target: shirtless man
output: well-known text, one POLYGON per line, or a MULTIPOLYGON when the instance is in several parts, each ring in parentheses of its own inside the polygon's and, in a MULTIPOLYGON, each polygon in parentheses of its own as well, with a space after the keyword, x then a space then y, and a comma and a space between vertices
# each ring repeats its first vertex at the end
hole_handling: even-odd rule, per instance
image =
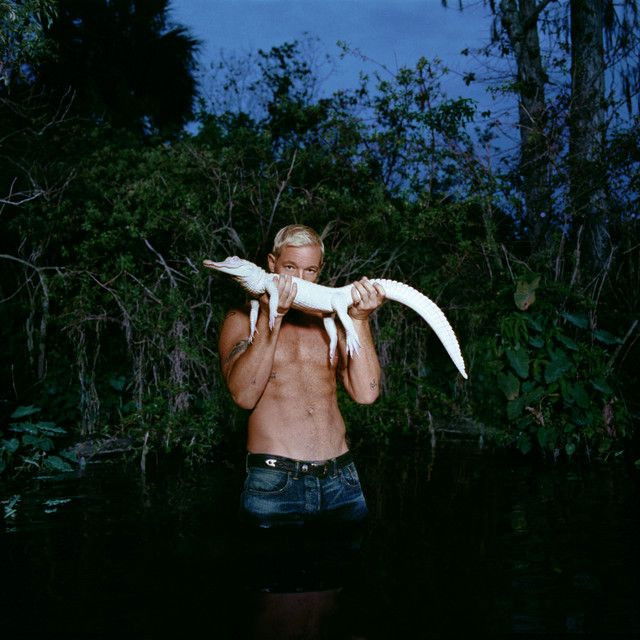
POLYGON ((369 325, 369 315, 383 303, 384 293, 379 285, 372 285, 366 277, 354 283, 354 304, 348 309, 362 346, 358 356, 347 358, 344 331, 339 327, 338 356, 329 364, 328 353, 329 338, 320 316, 290 309, 297 290, 291 276, 315 282, 323 265, 324 249, 322 241, 315 231, 302 225, 291 225, 281 229, 275 237, 273 251, 268 256, 269 271, 278 274, 279 306, 275 326, 271 331, 268 325, 268 295, 262 295, 256 334, 252 343, 248 342, 249 318, 248 310, 234 309, 226 316, 220 334, 219 349, 222 372, 236 405, 251 411, 248 423, 247 474, 241 501, 241 512, 250 523, 263 527, 285 524, 299 524, 320 519, 356 522, 366 517, 367 509, 356 470, 347 446, 344 421, 338 407, 336 392, 338 376, 349 395, 359 404, 373 403, 379 395, 380 367, 369 325))

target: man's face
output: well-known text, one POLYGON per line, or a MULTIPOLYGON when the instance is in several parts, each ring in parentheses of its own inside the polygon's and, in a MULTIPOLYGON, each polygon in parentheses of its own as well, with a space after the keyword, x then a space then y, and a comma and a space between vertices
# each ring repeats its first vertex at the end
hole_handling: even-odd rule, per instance
POLYGON ((307 245, 298 247, 287 245, 281 249, 280 255, 276 257, 272 254, 268 254, 268 260, 269 268, 272 273, 289 275, 312 282, 316 281, 319 274, 322 263, 321 248, 317 245, 307 245))

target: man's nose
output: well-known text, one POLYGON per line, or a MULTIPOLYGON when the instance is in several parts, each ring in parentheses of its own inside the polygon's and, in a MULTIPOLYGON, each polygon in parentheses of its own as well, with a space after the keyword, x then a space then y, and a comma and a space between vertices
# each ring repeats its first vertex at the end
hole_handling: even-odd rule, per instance
POLYGON ((297 275, 298 278, 303 279, 303 277, 304 271, 301 269, 299 269, 297 275))

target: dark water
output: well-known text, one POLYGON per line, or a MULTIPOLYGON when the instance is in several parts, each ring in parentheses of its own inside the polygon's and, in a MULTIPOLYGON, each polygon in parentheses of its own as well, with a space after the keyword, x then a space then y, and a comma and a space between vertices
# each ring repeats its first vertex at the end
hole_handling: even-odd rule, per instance
MULTIPOLYGON (((533 465, 451 442, 431 452, 360 454, 357 459, 371 515, 355 560, 339 589, 297 593, 261 594, 250 588, 248 554, 234 516, 244 471, 240 460, 210 464, 195 470, 186 467, 148 471, 143 478, 136 463, 90 465, 83 474, 33 480, 0 488, 2 501, 20 494, 13 516, 5 517, 1 538, 2 637, 11 638, 33 633, 33 637, 162 637, 173 633, 183 637, 242 638, 250 629, 257 637, 414 638, 537 636, 548 638, 582 634, 600 637, 640 638, 640 502, 637 476, 620 465, 600 466, 533 465)), ((258 573, 270 573, 269 562, 264 561, 258 573)))

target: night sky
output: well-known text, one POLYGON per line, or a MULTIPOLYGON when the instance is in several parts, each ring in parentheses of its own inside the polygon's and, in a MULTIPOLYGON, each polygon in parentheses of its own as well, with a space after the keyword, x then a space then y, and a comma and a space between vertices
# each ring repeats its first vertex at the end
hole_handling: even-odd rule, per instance
POLYGON ((219 58, 221 52, 240 55, 303 38, 305 33, 318 38, 317 54, 328 53, 337 61, 334 69, 323 77, 321 89, 325 94, 340 88, 355 87, 360 69, 369 73, 383 65, 392 71, 403 65, 414 65, 421 55, 431 59, 439 57, 451 71, 446 80, 445 88, 449 96, 474 98, 481 109, 491 108, 494 112, 511 105, 494 103, 487 93, 487 85, 480 82, 466 86, 462 80, 463 72, 473 71, 480 77, 484 73, 481 60, 460 55, 463 49, 480 47, 489 40, 491 14, 483 2, 476 0, 465 2, 463 11, 458 10, 458 0, 450 0, 448 9, 437 0, 172 0, 172 16, 174 21, 187 27, 202 42, 200 62, 204 67, 219 58), (336 44, 340 39, 374 62, 369 62, 351 55, 339 60, 340 51, 336 44))

